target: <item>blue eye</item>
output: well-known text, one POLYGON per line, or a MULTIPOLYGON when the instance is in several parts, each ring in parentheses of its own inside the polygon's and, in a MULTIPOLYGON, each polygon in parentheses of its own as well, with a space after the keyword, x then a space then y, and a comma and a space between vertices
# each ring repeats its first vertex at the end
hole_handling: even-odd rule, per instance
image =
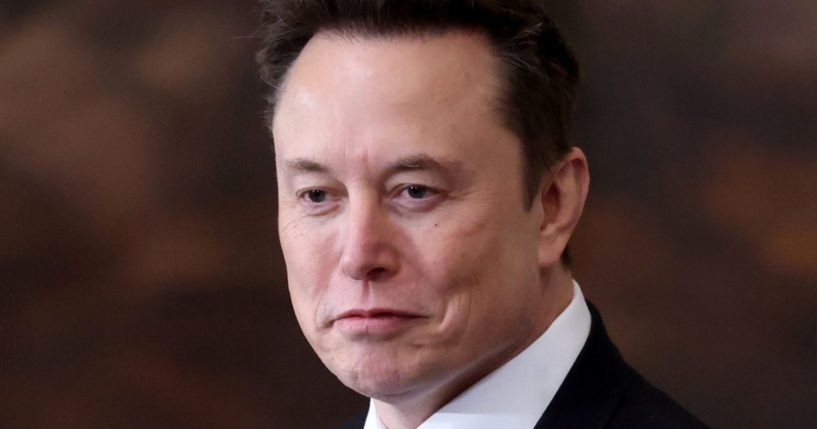
POLYGON ((326 191, 314 189, 307 191, 305 195, 310 202, 315 203, 320 203, 326 201, 326 191))
POLYGON ((409 185, 405 190, 408 196, 413 199, 421 199, 426 197, 429 191, 428 187, 417 185, 409 185))

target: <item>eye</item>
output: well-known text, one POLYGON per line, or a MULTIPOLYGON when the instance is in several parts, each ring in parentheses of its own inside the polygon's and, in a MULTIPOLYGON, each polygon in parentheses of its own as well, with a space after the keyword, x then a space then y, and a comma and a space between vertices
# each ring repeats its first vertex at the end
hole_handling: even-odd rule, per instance
POLYGON ((326 189, 322 188, 306 188, 296 192, 298 204, 304 214, 311 216, 321 216, 333 212, 339 205, 340 201, 340 197, 337 192, 330 188, 326 189))
POLYGON ((318 189, 313 189, 305 192, 304 196, 309 202, 314 203, 321 203, 325 201, 327 196, 326 191, 318 189))
POLYGON ((408 185, 404 190, 408 197, 414 199, 421 199, 426 198, 431 191, 428 187, 420 185, 408 185))
POLYGON ((404 184, 396 189, 393 202, 399 207, 410 212, 424 212, 434 208, 444 200, 444 192, 430 186, 415 184, 404 184))

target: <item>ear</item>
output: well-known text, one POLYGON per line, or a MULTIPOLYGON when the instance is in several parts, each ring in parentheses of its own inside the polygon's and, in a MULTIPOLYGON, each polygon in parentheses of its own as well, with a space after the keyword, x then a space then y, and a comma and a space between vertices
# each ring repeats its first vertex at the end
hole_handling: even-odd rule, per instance
POLYGON ((543 219, 539 229, 539 243, 538 256, 540 267, 546 268, 552 266, 558 262, 581 216, 589 188, 589 173, 587 160, 582 150, 574 146, 543 177, 538 198, 533 204, 541 204, 543 211, 543 219))

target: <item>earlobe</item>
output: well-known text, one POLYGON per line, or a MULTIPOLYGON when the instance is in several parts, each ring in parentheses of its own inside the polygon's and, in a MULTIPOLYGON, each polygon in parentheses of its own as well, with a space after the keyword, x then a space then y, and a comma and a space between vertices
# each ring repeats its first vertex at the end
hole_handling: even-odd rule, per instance
POLYGON ((582 150, 574 146, 559 160, 543 178, 537 204, 542 204, 543 218, 539 233, 539 262, 541 267, 546 268, 552 266, 558 262, 582 214, 589 187, 589 172, 586 158, 582 150))

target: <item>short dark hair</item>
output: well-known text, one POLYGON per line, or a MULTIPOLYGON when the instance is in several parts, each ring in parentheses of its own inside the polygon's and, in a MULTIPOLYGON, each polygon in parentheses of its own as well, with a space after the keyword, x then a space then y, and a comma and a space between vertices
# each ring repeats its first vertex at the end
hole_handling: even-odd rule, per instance
MULTIPOLYGON (((279 89, 290 67, 310 39, 321 30, 361 36, 385 36, 423 34, 441 34, 447 31, 462 30, 478 32, 488 37, 500 65, 499 70, 504 92, 499 95, 498 105, 506 125, 521 141, 525 166, 523 174, 526 209, 531 207, 544 172, 571 147, 570 132, 579 77, 579 67, 574 55, 554 23, 547 15, 542 1, 528 0, 262 0, 263 11, 260 30, 261 47, 256 56, 262 79, 272 87, 268 100, 267 119, 271 120, 274 114, 279 89)), ((565 251, 561 259, 569 266, 569 255, 565 251)))

